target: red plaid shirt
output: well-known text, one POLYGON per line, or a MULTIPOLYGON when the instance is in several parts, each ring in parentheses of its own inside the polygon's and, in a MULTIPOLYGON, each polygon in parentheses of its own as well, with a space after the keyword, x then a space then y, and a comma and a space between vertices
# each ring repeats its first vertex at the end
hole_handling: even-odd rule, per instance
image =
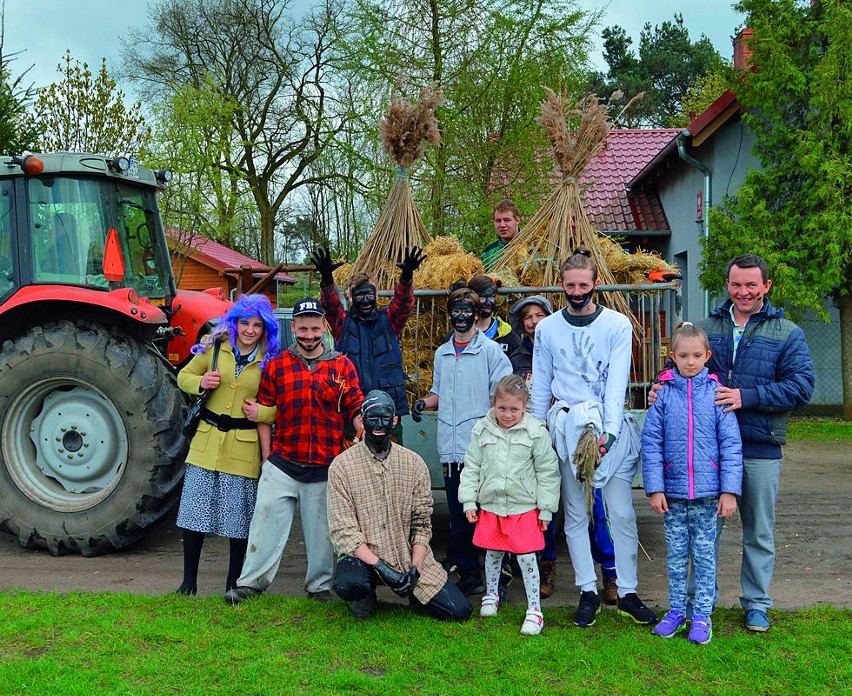
POLYGON ((344 423, 352 420, 360 408, 363 398, 355 368, 348 358, 337 353, 328 353, 316 362, 313 371, 309 371, 303 358, 291 348, 268 360, 261 378, 258 401, 263 406, 276 406, 275 427, 271 453, 298 464, 327 466, 342 451, 344 423))
MULTIPOLYGON (((400 335, 413 310, 414 304, 414 290, 412 284, 398 281, 395 287, 394 294, 386 310, 380 309, 378 311, 386 311, 392 329, 396 335, 400 335)), ((326 319, 336 342, 340 340, 347 314, 343 308, 337 286, 333 284, 321 288, 320 300, 324 310, 326 319)))

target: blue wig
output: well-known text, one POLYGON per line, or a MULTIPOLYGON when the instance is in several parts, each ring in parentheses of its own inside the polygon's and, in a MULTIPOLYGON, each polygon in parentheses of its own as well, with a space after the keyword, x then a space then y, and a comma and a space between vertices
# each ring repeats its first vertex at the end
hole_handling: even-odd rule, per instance
POLYGON ((279 325, 269 300, 264 294, 245 294, 240 296, 234 304, 224 315, 220 317, 214 330, 191 349, 194 354, 206 352, 207 348, 211 346, 215 340, 229 340, 236 354, 234 343, 239 321, 258 317, 264 322, 264 333, 258 344, 266 356, 261 366, 271 357, 280 352, 279 333, 279 325))

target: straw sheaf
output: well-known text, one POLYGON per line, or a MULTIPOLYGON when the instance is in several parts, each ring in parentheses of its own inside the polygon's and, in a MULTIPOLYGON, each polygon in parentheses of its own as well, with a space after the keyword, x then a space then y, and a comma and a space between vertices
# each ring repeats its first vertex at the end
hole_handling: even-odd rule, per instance
POLYGON ((414 246, 425 247, 432 240, 417 209, 411 190, 408 170, 423 154, 429 145, 441 143, 435 109, 443 100, 440 90, 433 84, 425 88, 420 95, 420 101, 413 104, 395 97, 379 127, 384 149, 392 156, 400 168, 375 228, 350 269, 350 273, 362 271, 374 276, 378 289, 391 290, 399 274, 395 264, 404 258, 406 250, 414 246))
POLYGON ((380 124, 380 133, 384 151, 391 155, 399 167, 407 168, 420 159, 429 145, 439 145, 440 135, 435 110, 444 100, 443 95, 435 82, 422 89, 418 102, 412 103, 397 97, 392 98, 388 111, 380 124))

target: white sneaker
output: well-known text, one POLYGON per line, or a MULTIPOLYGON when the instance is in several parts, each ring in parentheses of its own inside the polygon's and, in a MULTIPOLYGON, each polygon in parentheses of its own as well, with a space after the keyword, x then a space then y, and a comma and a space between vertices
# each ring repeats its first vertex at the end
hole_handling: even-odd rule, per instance
POLYGON ((487 594, 483 596, 480 612, 480 617, 492 617, 497 614, 499 607, 499 598, 495 595, 487 594))
POLYGON ((524 635, 540 635, 543 625, 543 617, 541 611, 528 610, 520 631, 524 635))

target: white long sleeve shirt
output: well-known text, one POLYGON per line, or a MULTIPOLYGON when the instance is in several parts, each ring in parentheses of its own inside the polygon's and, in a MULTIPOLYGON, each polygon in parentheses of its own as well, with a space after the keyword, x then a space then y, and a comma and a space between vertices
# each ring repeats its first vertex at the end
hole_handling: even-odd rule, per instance
POLYGON ((632 345, 632 330, 629 318, 604 306, 601 312, 588 326, 578 327, 570 325, 561 312, 557 312, 540 321, 537 326, 534 344, 531 406, 533 415, 541 419, 546 418, 552 397, 566 402, 570 406, 594 399, 603 405, 603 430, 617 437, 622 425, 624 403, 629 379, 632 345))

